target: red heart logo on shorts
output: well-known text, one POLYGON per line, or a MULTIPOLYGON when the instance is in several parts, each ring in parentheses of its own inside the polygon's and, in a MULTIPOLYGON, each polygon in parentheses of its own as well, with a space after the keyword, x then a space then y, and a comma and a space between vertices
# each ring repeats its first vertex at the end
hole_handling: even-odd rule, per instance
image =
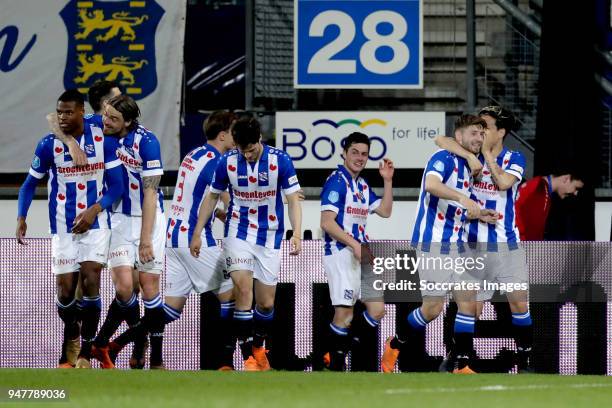
POLYGON ((249 209, 249 213, 252 214, 256 214, 257 212, 257 210, 255 209, 249 209))
POLYGON ((252 183, 255 183, 257 180, 257 178, 253 176, 249 176, 248 180, 252 183))
POLYGON ((78 203, 77 207, 80 209, 82 209, 86 208, 86 205, 83 203, 78 203))
POLYGON ((103 137, 98 135, 99 136, 95 136, 94 139, 97 142, 101 142, 103 139, 103 137))
POLYGON ((228 168, 229 171, 234 172, 236 169, 236 167, 232 165, 229 165, 228 168))
POLYGON ((269 219, 270 221, 274 221, 276 220, 276 216, 274 215, 269 215, 269 219))
POLYGON ((77 186, 79 190, 84 190, 86 186, 84 184, 80 183, 77 186))
POLYGON ((59 147, 56 147, 55 150, 56 154, 57 152, 58 154, 63 152, 63 148, 59 147))

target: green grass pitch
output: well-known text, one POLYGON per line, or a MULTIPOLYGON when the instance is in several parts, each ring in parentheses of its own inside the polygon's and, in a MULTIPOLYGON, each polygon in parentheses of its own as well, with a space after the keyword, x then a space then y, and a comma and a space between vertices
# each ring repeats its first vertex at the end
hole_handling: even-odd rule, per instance
POLYGON ((612 377, 597 376, 519 375, 483 374, 468 376, 435 373, 386 375, 374 373, 286 372, 245 373, 241 372, 208 372, 91 370, 0 369, 0 388, 4 394, 0 399, 0 408, 32 406, 39 407, 101 407, 108 408, 131 407, 226 407, 230 408, 259 407, 271 408, 276 407, 443 407, 447 408, 498 407, 524 408, 529 407, 612 407, 612 377), (7 401, 6 394, 9 388, 32 389, 66 389, 69 401, 60 402, 14 403, 7 401))

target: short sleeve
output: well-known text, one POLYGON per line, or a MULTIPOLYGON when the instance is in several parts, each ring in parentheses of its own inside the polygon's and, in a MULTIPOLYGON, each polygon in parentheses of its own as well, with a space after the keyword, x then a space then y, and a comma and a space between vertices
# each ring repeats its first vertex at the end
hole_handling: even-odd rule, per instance
POLYGON ((227 170, 227 156, 223 156, 219 161, 217 165, 213 175, 211 184, 210 191, 216 194, 220 194, 226 190, 229 184, 229 180, 227 170))
POLYGON ((48 136, 41 139, 36 148, 29 171, 29 174, 38 179, 42 179, 51 167, 53 163, 53 151, 54 139, 52 136, 48 136))
POLYGON ((509 159, 509 162, 504 170, 506 172, 516 177, 518 183, 522 180, 526 163, 525 156, 524 158, 523 154, 517 151, 513 151, 509 159))
POLYGON ((103 127, 102 115, 96 114, 88 114, 84 116, 84 119, 86 124, 90 124, 100 128, 103 129, 104 125, 103 127))
POLYGON ((438 177, 442 182, 446 182, 452 173, 455 165, 453 160, 449 153, 444 150, 440 150, 432 156, 427 164, 425 171, 425 176, 432 174, 438 177))
POLYGON ((288 195, 297 192, 300 188, 298 178, 296 174, 295 169, 291 160, 287 154, 282 154, 278 155, 280 171, 279 176, 279 180, 282 189, 285 195, 288 195))
POLYGON ((368 200, 369 206, 369 212, 372 213, 379 207, 382 201, 380 197, 374 192, 372 188, 368 187, 369 191, 369 202, 368 200))
POLYGON ((144 136, 141 140, 139 148, 143 168, 142 177, 147 177, 161 175, 163 174, 163 167, 161 158, 161 154, 159 142, 156 137, 149 134, 144 136))
POLYGON ((119 143, 117 138, 109 136, 105 136, 104 139, 104 155, 105 169, 111 169, 118 166, 122 165, 121 161, 117 158, 117 150, 119 147, 119 143))
POLYGON ((334 176, 329 177, 323 187, 321 195, 321 211, 332 211, 337 214, 342 209, 344 209, 347 189, 344 181, 340 177, 334 176))

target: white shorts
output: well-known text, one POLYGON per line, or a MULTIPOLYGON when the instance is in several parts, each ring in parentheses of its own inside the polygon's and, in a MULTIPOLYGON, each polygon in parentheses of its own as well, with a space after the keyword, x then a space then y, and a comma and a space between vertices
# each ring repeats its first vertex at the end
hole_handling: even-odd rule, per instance
POLYGON ((465 267, 465 260, 474 255, 469 251, 458 253, 457 249, 453 249, 448 253, 441 253, 440 248, 436 248, 430 252, 417 251, 417 255, 420 259, 420 263, 418 271, 419 277, 419 285, 422 296, 441 297, 456 290, 467 291, 476 290, 481 283, 481 278, 482 272, 474 268, 472 263, 469 269, 465 267))
POLYGON ((111 225, 112 231, 110 243, 109 260, 109 265, 111 268, 119 266, 131 266, 142 272, 161 274, 164 266, 164 258, 166 238, 165 233, 166 227, 164 214, 158 209, 156 215, 155 222, 152 232, 152 242, 154 255, 155 259, 143 265, 139 260, 138 250, 140 242, 141 225, 142 217, 130 216, 120 213, 113 213, 111 217, 111 225))
POLYGON ((221 248, 215 246, 213 247, 203 247, 198 258, 193 257, 190 252, 189 248, 166 248, 166 276, 165 295, 173 297, 183 297, 187 298, 193 291, 199 294, 212 290, 215 294, 223 293, 233 288, 233 284, 228 274, 224 274, 224 261, 221 248))
POLYGON ((249 242, 236 238, 226 237, 223 242, 223 256, 225 263, 225 270, 229 273, 240 270, 253 271, 253 278, 266 285, 273 286, 277 284, 280 270, 280 249, 275 249, 249 243, 249 242))
POLYGON ((323 264, 328 282, 331 301, 333 306, 353 306, 361 296, 361 265, 353 255, 353 251, 350 248, 346 247, 338 252, 323 257, 323 264))
POLYGON ((107 229, 93 229, 81 234, 53 234, 52 239, 52 271, 54 275, 69 273, 79 271, 79 263, 89 261, 96 262, 102 265, 106 265, 110 241, 111 231, 107 229))
MULTIPOLYGON (((514 286, 524 284, 528 284, 528 272, 525 249, 522 246, 517 249, 511 250, 506 248, 498 250, 500 252, 489 252, 481 251, 481 256, 486 256, 484 279, 489 283, 496 283, 510 285, 514 286)), ((477 298, 478 301, 488 301, 493 297, 495 290, 483 290, 478 291, 477 298)))

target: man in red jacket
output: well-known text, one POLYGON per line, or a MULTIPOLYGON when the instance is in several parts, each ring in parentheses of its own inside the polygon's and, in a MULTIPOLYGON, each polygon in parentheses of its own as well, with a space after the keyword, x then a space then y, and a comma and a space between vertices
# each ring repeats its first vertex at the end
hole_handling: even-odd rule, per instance
POLYGON ((552 194, 555 193, 562 199, 572 195, 577 195, 579 190, 584 186, 583 181, 575 175, 571 174, 558 174, 560 175, 537 176, 520 186, 515 204, 516 218, 516 223, 518 227, 521 241, 532 241, 543 240, 546 223, 552 201, 552 194))

